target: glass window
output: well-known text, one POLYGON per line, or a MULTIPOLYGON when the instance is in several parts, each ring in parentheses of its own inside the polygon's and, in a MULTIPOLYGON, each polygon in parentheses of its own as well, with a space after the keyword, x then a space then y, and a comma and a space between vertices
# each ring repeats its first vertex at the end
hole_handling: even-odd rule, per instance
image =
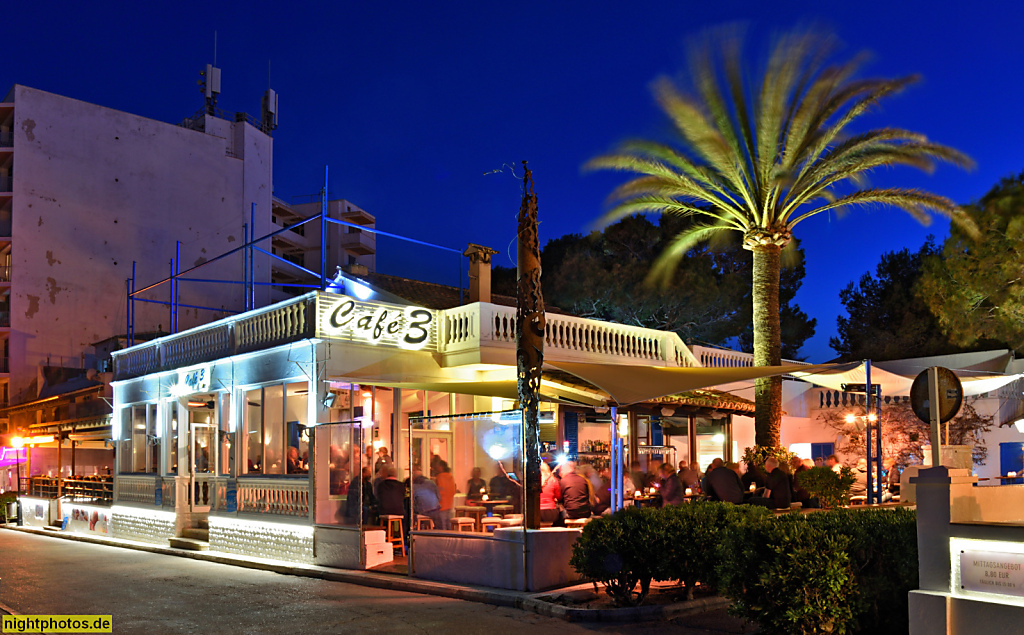
POLYGON ((190 408, 189 413, 192 430, 192 445, 190 449, 195 462, 194 467, 196 473, 210 473, 214 470, 216 443, 216 425, 214 421, 215 412, 211 409, 204 407, 200 408, 190 408))
POLYGON ((286 474, 303 474, 308 472, 309 462, 309 432, 307 426, 303 424, 307 419, 308 397, 308 384, 304 382, 297 382, 286 385, 285 395, 286 447, 286 474))
POLYGON ((165 474, 169 476, 176 476, 178 472, 178 437, 179 433, 178 414, 178 405, 176 401, 172 401, 165 404, 165 409, 166 417, 169 421, 166 437, 167 441, 167 460, 165 466, 165 474))
POLYGON ((124 474, 133 472, 132 442, 132 411, 131 407, 125 407, 120 410, 119 425, 118 462, 118 472, 124 474))
POLYGON ((150 473, 158 473, 160 468, 161 432, 159 428, 159 423, 156 404, 151 404, 146 406, 147 428, 147 434, 149 446, 146 471, 150 473))
POLYGON ((263 446, 264 474, 285 474, 284 447, 284 385, 279 385, 266 386, 263 390, 263 446))
POLYGON ((147 410, 146 406, 135 406, 131 407, 132 417, 131 425, 132 467, 130 471, 143 473, 147 471, 147 425, 146 414, 147 410))
POLYGON ((217 471, 218 475, 230 476, 234 475, 235 456, 234 451, 234 435, 231 431, 232 418, 231 399, 229 394, 221 393, 219 400, 220 405, 219 416, 218 439, 219 446, 218 457, 218 467, 217 471))
POLYGON ((245 410, 245 425, 243 437, 243 448, 247 461, 244 473, 259 474, 263 473, 263 410, 262 406, 263 400, 263 388, 258 388, 245 392, 246 401, 245 410))

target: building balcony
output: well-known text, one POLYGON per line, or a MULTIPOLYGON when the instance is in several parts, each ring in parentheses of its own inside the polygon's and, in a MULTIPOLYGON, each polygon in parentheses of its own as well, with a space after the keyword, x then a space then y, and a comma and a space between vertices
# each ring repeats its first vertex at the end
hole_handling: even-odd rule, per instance
POLYGON ((5 309, 6 310, 0 310, 0 328, 10 328, 11 323, 10 320, 10 311, 5 309))
POLYGON ((13 177, 9 175, 0 175, 0 194, 8 194, 13 192, 13 177))
POLYGON ((354 228, 349 228, 350 231, 340 234, 339 247, 347 251, 356 255, 370 255, 376 253, 376 235, 370 232, 361 231, 354 228))
MULTIPOLYGON (((5 356, 0 358, 0 374, 9 374, 10 370, 10 361, 9 357, 5 356)), ((0 402, 4 406, 6 406, 6 398, 0 395, 0 402)))
POLYGON ((0 149, 6 148, 8 149, 13 148, 14 135, 12 130, 0 130, 0 149))
MULTIPOLYGON (((7 265, 8 266, 0 266, 0 285, 7 284, 11 283, 11 266, 7 265)), ((2 241, 4 234, 2 233, 3 227, 2 228, 3 223, 0 220, 0 241, 2 241)))

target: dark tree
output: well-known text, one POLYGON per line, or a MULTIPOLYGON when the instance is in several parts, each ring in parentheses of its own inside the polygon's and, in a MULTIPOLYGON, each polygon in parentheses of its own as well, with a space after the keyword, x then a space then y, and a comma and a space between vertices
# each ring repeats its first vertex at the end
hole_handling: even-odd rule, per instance
POLYGON ((845 360, 871 359, 877 361, 961 352, 963 348, 953 344, 943 332, 927 304, 919 295, 924 259, 937 256, 938 250, 930 237, 917 253, 905 249, 884 254, 876 269, 875 275, 866 272, 856 285, 851 281, 839 294, 848 315, 837 317, 838 337, 831 337, 830 346, 845 360))
POLYGON ((925 260, 922 294, 943 329, 952 341, 963 347, 987 348, 1006 347, 1024 354, 1024 173, 1013 177, 1005 178, 979 201, 968 208, 982 233, 981 239, 974 240, 954 224, 940 255, 925 260))

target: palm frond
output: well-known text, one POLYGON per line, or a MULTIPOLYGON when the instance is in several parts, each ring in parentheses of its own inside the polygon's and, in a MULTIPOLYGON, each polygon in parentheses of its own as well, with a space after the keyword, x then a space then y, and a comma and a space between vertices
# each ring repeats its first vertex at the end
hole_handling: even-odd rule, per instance
POLYGON ((736 228, 716 223, 709 223, 696 225, 676 235, 670 243, 654 262, 646 278, 645 283, 652 286, 661 286, 666 287, 671 284, 673 276, 680 260, 689 250, 698 244, 707 240, 714 234, 736 228))

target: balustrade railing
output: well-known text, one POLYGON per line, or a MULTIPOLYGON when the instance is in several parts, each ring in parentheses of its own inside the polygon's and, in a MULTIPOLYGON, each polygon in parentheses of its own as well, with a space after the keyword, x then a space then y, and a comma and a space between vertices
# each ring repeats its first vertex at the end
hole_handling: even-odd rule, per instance
POLYGON ((237 512, 242 513, 298 517, 308 516, 309 512, 308 479, 266 479, 244 478, 237 481, 237 512))
MULTIPOLYGON (((131 503, 151 505, 155 504, 155 492, 157 479, 156 475, 150 476, 122 476, 118 475, 115 482, 115 501, 119 503, 131 503)), ((173 483, 173 478, 167 480, 173 483)))
POLYGON ((232 355, 276 346, 312 336, 315 331, 313 301, 309 295, 250 314, 243 319, 231 318, 113 353, 115 380, 123 380, 162 370, 168 370, 215 360, 232 355))
MULTIPOLYGON (((674 366, 697 366, 698 362, 675 333, 611 323, 583 318, 549 313, 546 317, 545 338, 545 354, 558 359, 562 354, 573 359, 591 357, 595 360, 608 359, 630 362, 659 362, 674 366)), ((516 308, 489 304, 473 304, 443 311, 440 321, 442 326, 439 338, 439 348, 441 353, 454 352, 477 346, 494 345, 514 347, 516 308)))
POLYGON ((754 367, 754 359, 752 354, 739 351, 712 348, 701 346, 695 346, 690 349, 702 367, 715 367, 719 368, 732 367, 754 367))

